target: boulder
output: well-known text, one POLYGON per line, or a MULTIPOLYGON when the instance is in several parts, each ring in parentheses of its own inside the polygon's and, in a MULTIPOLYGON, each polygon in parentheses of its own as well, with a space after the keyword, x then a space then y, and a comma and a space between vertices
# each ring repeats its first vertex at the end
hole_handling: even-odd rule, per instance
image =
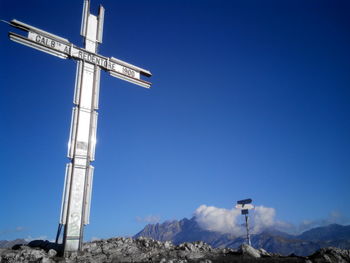
POLYGON ((346 263, 350 262, 350 250, 344 250, 337 248, 333 247, 330 247, 326 248, 322 248, 312 255, 308 257, 312 262, 319 263, 346 263))
POLYGON ((246 256, 254 258, 260 258, 261 256, 260 251, 247 244, 243 244, 239 247, 238 252, 240 253, 244 256, 246 256))

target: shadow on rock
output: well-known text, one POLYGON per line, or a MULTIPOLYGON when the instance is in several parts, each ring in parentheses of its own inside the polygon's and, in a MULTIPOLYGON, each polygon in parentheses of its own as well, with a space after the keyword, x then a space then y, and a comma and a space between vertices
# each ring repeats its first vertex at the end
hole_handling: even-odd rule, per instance
POLYGON ((51 242, 47 240, 34 240, 26 244, 17 244, 12 247, 12 250, 19 250, 23 245, 27 246, 31 248, 39 248, 45 250, 45 252, 49 252, 51 249, 56 251, 58 255, 62 255, 63 253, 63 247, 61 244, 57 244, 53 242, 51 242))

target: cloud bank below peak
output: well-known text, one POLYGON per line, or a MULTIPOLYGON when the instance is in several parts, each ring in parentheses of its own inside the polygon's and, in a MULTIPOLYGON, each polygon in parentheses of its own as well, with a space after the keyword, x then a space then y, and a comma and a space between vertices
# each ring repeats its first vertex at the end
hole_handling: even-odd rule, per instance
MULTIPOLYGON (((249 212, 249 220, 250 232, 253 234, 257 234, 262 232, 267 229, 273 229, 293 234, 299 234, 314 227, 323 226, 336 223, 345 225, 350 223, 349 219, 344 217, 338 212, 331 212, 327 218, 328 219, 310 220, 305 220, 297 225, 282 221, 276 220, 276 211, 273 207, 259 206, 255 206, 255 208, 249 212)), ((214 206, 200 205, 194 212, 194 216, 197 222, 203 229, 228 234, 239 235, 243 235, 246 233, 244 217, 241 215, 241 211, 235 208, 231 209, 219 208, 214 206)))
MULTIPOLYGON (((241 210, 234 208, 230 210, 223 208, 219 208, 212 206, 202 205, 196 209, 194 213, 194 216, 198 224, 204 229, 217 232, 238 235, 243 235, 245 232, 245 226, 242 221, 241 210)), ((276 213, 274 208, 267 207, 263 206, 256 206, 253 213, 250 214, 250 229, 253 234, 258 233, 262 231, 267 228, 270 228, 277 225, 281 225, 281 223, 275 220, 275 215, 276 213)))

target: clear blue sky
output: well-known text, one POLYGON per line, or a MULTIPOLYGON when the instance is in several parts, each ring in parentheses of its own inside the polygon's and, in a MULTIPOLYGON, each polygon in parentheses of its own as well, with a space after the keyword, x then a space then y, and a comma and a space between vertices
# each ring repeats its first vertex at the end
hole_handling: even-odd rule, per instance
MULTIPOLYGON (((275 208, 277 219, 297 224, 305 220, 319 220, 327 218, 331 212, 341 213, 343 218, 350 218, 350 88, 350 3, 346 1, 259 1, 190 1, 186 0, 172 1, 118 1, 92 0, 92 13, 96 14, 100 2, 106 9, 103 43, 100 47, 100 54, 118 58, 150 70, 152 74, 153 89, 147 90, 114 78, 105 73, 101 75, 100 104, 94 181, 90 225, 86 227, 85 238, 133 235, 144 227, 147 216, 160 217, 160 221, 189 217, 202 204, 231 209, 238 199, 251 197, 255 204, 275 208)), ((8 40, 7 32, 16 30, 1 22, 0 29, 0 79, 1 153, 0 239, 47 236, 51 240, 55 235, 59 218, 71 114, 75 74, 75 62, 54 57, 8 40)), ((1 0, 0 5, 0 19, 10 20, 14 18, 68 39, 79 47, 83 44, 79 34, 83 1, 49 1, 45 0, 15 1, 1 0)))

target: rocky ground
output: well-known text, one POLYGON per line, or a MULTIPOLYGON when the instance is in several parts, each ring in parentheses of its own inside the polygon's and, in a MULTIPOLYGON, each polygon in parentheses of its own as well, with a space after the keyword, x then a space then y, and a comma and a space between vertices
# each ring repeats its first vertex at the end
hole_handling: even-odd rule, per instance
POLYGON ((79 253, 72 253, 71 255, 64 257, 60 255, 60 247, 47 241, 33 241, 26 245, 17 245, 10 249, 0 249, 0 263, 24 262, 29 263, 39 262, 46 263, 53 263, 57 262, 62 263, 85 262, 97 263, 140 262, 170 262, 175 263, 196 262, 200 263, 221 262, 292 262, 321 263, 325 262, 336 263, 350 262, 350 250, 343 250, 335 248, 327 248, 319 250, 311 256, 305 257, 300 257, 293 255, 288 256, 288 257, 270 253, 262 249, 256 249, 245 244, 241 246, 238 250, 228 249, 215 249, 203 242, 183 243, 177 246, 168 241, 164 242, 156 241, 152 239, 140 237, 136 239, 128 238, 115 238, 104 240, 90 242, 83 245, 83 251, 79 253))

